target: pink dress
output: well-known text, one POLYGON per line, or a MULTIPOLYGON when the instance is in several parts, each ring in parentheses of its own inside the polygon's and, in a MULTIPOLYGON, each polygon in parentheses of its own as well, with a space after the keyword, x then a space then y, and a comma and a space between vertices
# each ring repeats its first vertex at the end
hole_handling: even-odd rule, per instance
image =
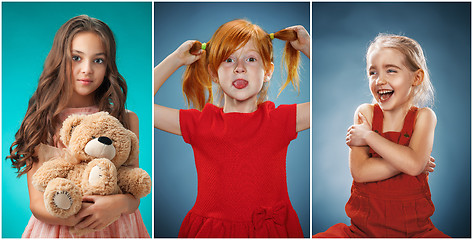
MULTIPOLYGON (((93 232, 82 236, 84 238, 150 238, 139 211, 138 208, 134 213, 126 215, 122 215, 119 219, 102 230, 93 232)), ((37 219, 32 215, 28 223, 22 236, 24 238, 71 238, 75 237, 69 231, 69 227, 64 225, 51 225, 43 222, 37 219)), ((62 111, 59 118, 62 123, 70 114, 91 114, 99 111, 98 107, 92 106, 93 107, 75 108, 68 108, 62 111)), ((58 147, 64 147, 61 142, 55 139, 56 145, 58 147)))

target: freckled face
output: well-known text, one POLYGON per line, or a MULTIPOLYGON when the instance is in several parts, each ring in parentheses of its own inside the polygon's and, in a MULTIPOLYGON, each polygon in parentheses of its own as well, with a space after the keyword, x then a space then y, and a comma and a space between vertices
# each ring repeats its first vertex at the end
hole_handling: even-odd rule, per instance
POLYGON ((72 41, 71 51, 72 59, 72 79, 74 87, 74 97, 79 98, 84 98, 88 100, 93 99, 94 95, 93 94, 102 83, 104 79, 106 71, 106 62, 105 49, 101 40, 97 34, 92 32, 80 32, 75 35, 72 41))
POLYGON ((415 77, 416 73, 410 70, 405 64, 405 56, 398 50, 391 48, 376 48, 367 56, 367 70, 369 81, 370 90, 376 101, 384 111, 391 110, 401 107, 409 107, 412 102, 413 92, 412 90, 415 85, 415 77))
POLYGON ((248 43, 233 53, 219 65, 217 72, 218 81, 225 95, 225 97, 240 101, 245 101, 249 100, 257 102, 257 95, 261 90, 264 82, 269 81, 273 71, 266 71, 263 64, 262 58, 256 48, 253 41, 249 41, 248 43))

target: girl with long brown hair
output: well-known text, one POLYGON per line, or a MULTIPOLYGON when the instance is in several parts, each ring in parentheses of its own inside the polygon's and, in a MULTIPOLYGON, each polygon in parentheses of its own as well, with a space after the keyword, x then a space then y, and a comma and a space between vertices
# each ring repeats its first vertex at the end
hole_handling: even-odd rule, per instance
MULTIPOLYGON (((60 27, 55 36, 52 47, 44 63, 44 68, 39 80, 37 89, 29 101, 27 112, 10 148, 10 154, 7 158, 11 159, 13 165, 18 171, 18 177, 26 173, 30 200, 30 208, 33 214, 22 237, 74 237, 68 232, 69 226, 98 230, 84 237, 149 237, 140 215, 138 208, 140 201, 129 194, 121 194, 106 196, 84 196, 82 210, 75 215, 65 219, 54 217, 47 212, 44 204, 42 192, 37 191, 31 184, 31 178, 36 171, 43 163, 38 157, 35 149, 40 143, 60 148, 64 147, 58 136, 58 131, 65 119, 72 114, 89 114, 100 111, 106 111, 120 120, 123 125, 138 135, 138 118, 136 114, 125 109, 125 103, 127 95, 127 86, 125 80, 118 71, 116 63, 116 44, 113 34, 108 25, 97 19, 84 15, 80 15, 69 20, 60 27)), ((137 159, 130 165, 138 167, 140 161, 137 159)))
POLYGON ((267 90, 274 68, 272 39, 277 38, 286 41, 285 57, 288 76, 280 91, 290 83, 298 90, 299 51, 310 57, 310 38, 303 26, 295 26, 270 34, 248 21, 239 19, 225 23, 219 27, 210 40, 203 44, 196 41, 186 41, 176 50, 162 61, 154 70, 155 94, 163 84, 180 66, 188 65, 183 78, 183 92, 189 104, 196 109, 182 110, 172 109, 158 105, 154 107, 154 126, 164 131, 183 136, 184 141, 192 145, 198 174, 198 193, 196 202, 185 218, 180 228, 179 237, 303 237, 298 217, 290 202, 287 190, 286 175, 286 153, 289 142, 297 137, 297 132, 310 128, 310 103, 275 106, 273 102, 267 100, 267 90), (214 106, 214 86, 218 87, 219 99, 214 106))

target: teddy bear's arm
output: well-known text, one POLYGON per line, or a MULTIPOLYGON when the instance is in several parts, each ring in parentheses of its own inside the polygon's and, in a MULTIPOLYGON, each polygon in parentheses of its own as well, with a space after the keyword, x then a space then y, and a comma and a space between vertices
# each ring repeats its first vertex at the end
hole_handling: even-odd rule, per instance
POLYGON ((149 175, 144 170, 140 168, 134 168, 121 166, 118 170, 118 184, 120 188, 123 192, 132 194, 135 198, 141 198, 145 196, 150 193, 151 189, 151 179, 149 175))
POLYGON ((43 192, 50 181, 55 178, 62 178, 67 177, 69 171, 73 169, 74 165, 64 160, 64 159, 60 157, 58 158, 54 158, 49 161, 45 162, 34 174, 32 179, 32 183, 35 188, 40 191, 43 192))

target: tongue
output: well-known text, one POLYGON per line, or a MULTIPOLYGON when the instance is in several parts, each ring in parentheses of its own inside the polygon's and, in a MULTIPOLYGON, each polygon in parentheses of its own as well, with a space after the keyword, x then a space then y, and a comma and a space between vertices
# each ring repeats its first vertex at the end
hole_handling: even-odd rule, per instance
POLYGON ((233 82, 233 86, 238 89, 240 89, 245 88, 248 84, 249 83, 245 80, 237 80, 233 82))

